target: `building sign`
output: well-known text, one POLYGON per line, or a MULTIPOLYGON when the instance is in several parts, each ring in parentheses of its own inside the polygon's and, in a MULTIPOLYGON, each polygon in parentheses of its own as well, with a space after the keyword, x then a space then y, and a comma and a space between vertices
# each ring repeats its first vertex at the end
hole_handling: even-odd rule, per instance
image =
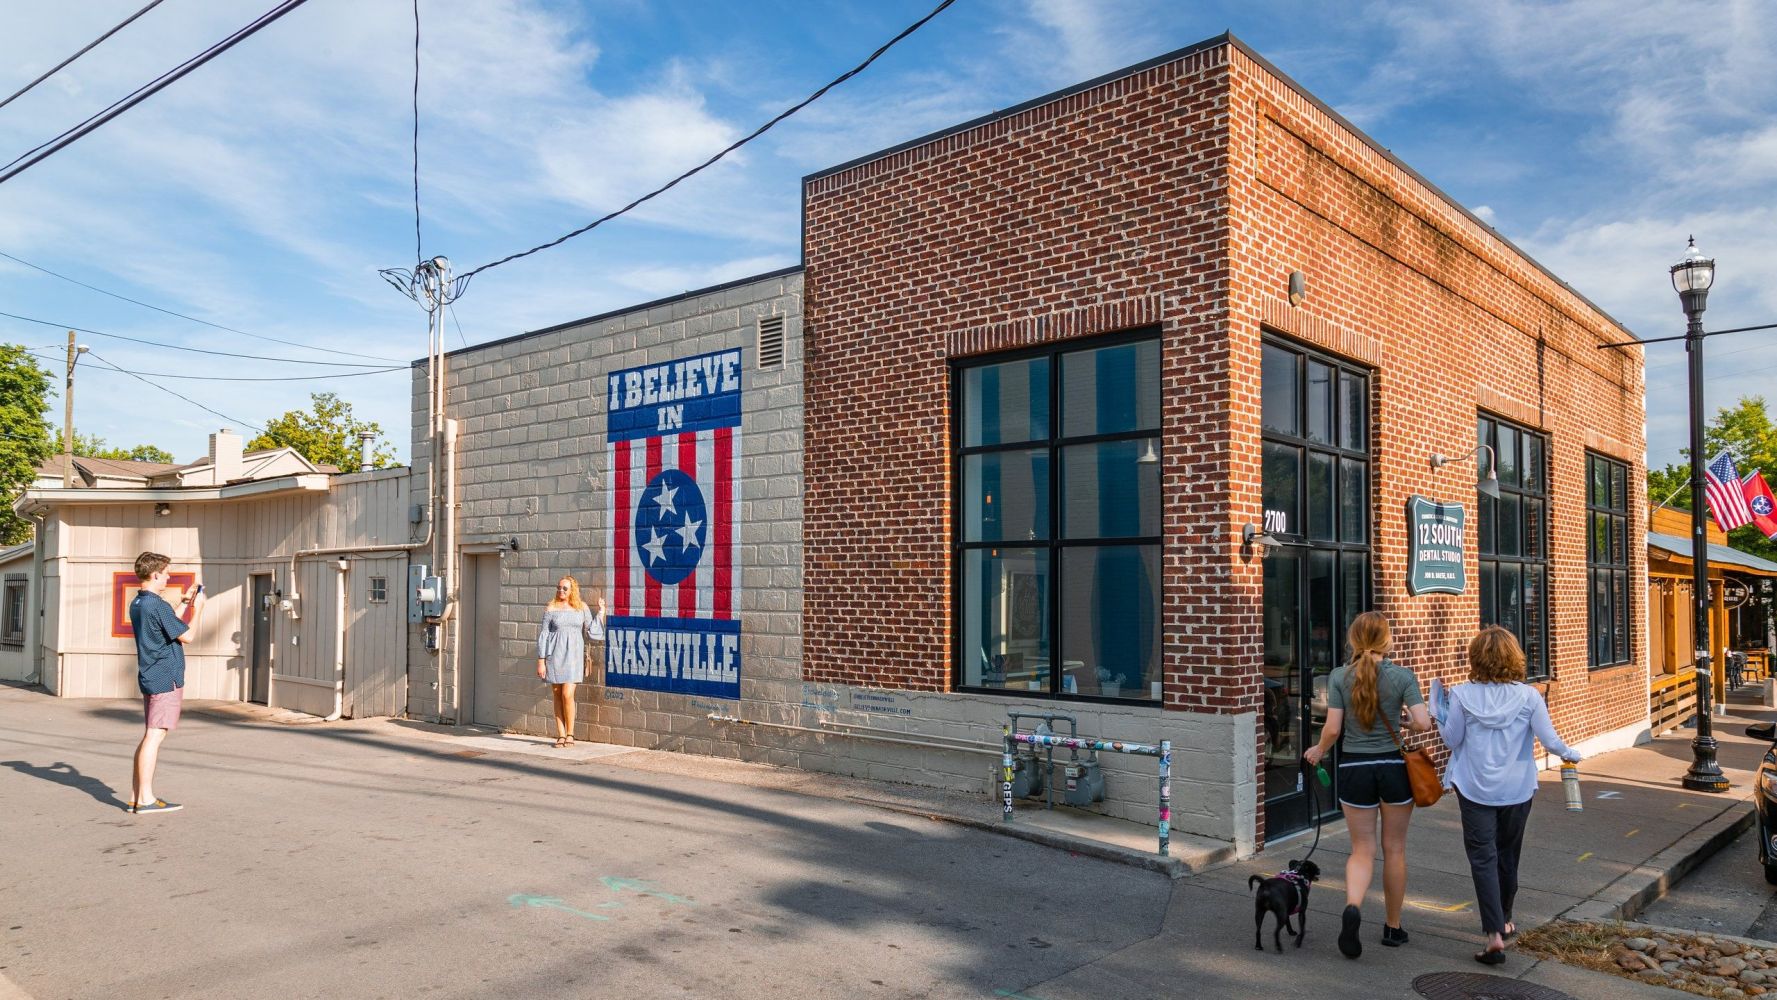
POLYGON ((1751 599, 1751 587, 1743 580, 1731 577, 1724 579, 1723 584, 1724 608, 1732 610, 1743 606, 1751 599))
POLYGON ((1407 503, 1408 549, 1408 591, 1414 595, 1431 593, 1462 594, 1465 590, 1466 511, 1463 505, 1437 502, 1420 496, 1412 496, 1407 503))
POLYGON ((740 623, 735 611, 739 499, 737 468, 741 452, 741 351, 736 349, 613 372, 606 381, 609 470, 607 563, 613 576, 605 655, 605 685, 738 700, 740 623))
MULTIPOLYGON (((142 584, 135 571, 113 572, 111 636, 122 638, 133 638, 134 633, 129 614, 129 606, 142 584)), ((187 593, 195 587, 196 575, 190 572, 169 573, 167 583, 161 592, 162 598, 172 605, 180 618, 189 625, 194 609, 182 603, 187 593)))

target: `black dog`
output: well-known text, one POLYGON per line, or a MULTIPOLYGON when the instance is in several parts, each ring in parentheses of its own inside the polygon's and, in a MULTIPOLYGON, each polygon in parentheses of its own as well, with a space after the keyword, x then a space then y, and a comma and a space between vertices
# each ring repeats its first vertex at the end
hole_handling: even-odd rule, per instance
POLYGON ((1262 951, 1262 926, 1267 912, 1275 915, 1274 942, 1277 952, 1282 952, 1281 933, 1287 929, 1293 934, 1296 946, 1301 947, 1304 938, 1307 905, 1311 884, 1319 879, 1319 867, 1312 860, 1292 861, 1285 871, 1275 876, 1252 875, 1249 879, 1249 889, 1256 885, 1258 890, 1255 896, 1255 948, 1262 951), (1298 919, 1295 927, 1289 926, 1292 915, 1298 919))

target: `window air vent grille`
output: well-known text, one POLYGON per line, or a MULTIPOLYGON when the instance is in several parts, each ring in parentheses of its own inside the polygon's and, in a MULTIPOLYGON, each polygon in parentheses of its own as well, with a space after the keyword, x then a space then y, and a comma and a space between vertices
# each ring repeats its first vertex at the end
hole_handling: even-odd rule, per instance
POLYGON ((760 317, 758 324, 758 346, 757 351, 758 367, 767 368, 780 366, 784 359, 784 333, 785 321, 783 316, 760 317))

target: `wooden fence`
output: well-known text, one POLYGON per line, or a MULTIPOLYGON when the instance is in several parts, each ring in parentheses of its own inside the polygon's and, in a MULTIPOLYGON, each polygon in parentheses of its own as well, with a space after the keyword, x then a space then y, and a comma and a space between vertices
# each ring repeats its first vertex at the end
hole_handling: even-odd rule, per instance
POLYGON ((1650 685, 1649 700, 1650 727, 1653 735, 1659 735, 1677 727, 1693 717, 1696 711, 1697 693, 1697 671, 1693 668, 1674 674, 1657 676, 1650 685))

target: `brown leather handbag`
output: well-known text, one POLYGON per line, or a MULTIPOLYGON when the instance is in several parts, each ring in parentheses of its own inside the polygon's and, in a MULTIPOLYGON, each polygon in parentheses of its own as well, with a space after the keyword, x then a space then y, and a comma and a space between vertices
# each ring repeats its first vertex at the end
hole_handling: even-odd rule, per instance
POLYGON ((1423 749, 1407 750, 1385 717, 1383 722, 1404 758, 1415 805, 1422 808, 1435 805, 1443 796, 1443 788, 1437 766, 1428 751, 1423 749))

